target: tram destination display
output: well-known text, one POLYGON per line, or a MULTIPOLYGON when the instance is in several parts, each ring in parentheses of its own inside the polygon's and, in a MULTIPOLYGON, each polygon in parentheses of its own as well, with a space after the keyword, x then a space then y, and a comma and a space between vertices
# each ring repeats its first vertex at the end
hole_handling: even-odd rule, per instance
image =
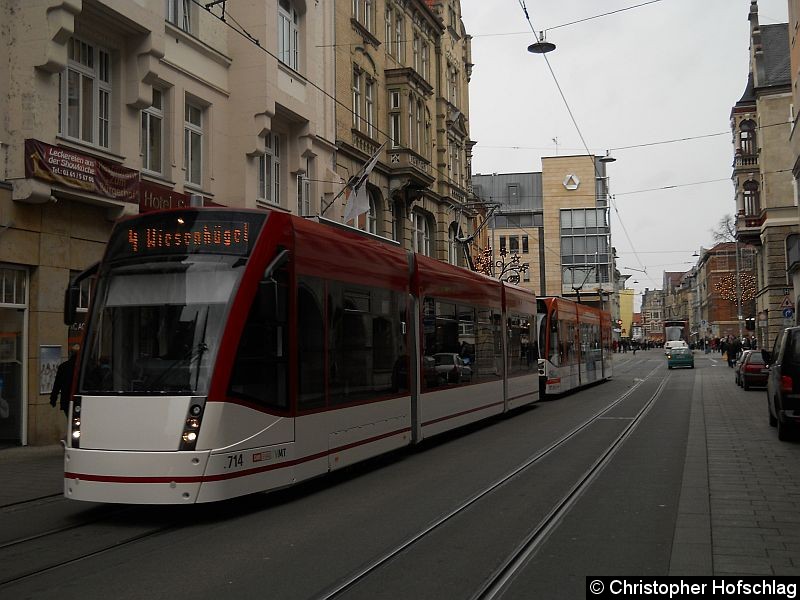
POLYGON ((172 211, 138 219, 120 222, 113 233, 109 248, 109 255, 115 259, 138 257, 195 254, 223 254, 241 256, 249 256, 265 217, 256 213, 233 212, 222 210, 199 214, 192 211, 172 211))

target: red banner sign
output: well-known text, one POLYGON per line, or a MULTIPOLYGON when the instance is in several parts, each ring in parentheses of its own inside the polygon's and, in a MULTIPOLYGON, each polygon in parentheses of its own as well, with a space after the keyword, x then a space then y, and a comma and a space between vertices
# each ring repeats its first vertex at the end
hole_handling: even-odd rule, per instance
POLYGON ((139 172, 102 159, 83 154, 69 149, 54 146, 32 139, 25 139, 25 166, 26 176, 59 184, 69 188, 97 194, 124 202, 139 203, 139 172))

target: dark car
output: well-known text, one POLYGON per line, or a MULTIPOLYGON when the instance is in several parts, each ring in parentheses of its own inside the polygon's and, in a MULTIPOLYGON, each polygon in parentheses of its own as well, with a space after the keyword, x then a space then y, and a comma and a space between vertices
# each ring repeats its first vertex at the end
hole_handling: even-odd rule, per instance
POLYGON ((668 369, 671 369, 679 367, 685 367, 694 368, 694 360, 693 351, 687 346, 685 347, 675 347, 668 350, 666 355, 667 357, 667 361, 668 369))
POLYGON ((769 370, 767 388, 768 411, 770 425, 777 426, 778 438, 783 441, 791 438, 794 431, 800 423, 800 327, 786 328, 779 334, 771 351, 762 350, 763 359, 769 370))
POLYGON ((766 386, 769 372, 764 362, 764 360, 760 352, 752 351, 747 351, 743 353, 739 375, 740 382, 744 390, 748 390, 753 386, 766 386))
POLYGON ((735 379, 736 384, 740 386, 742 385, 741 371, 743 362, 747 355, 753 351, 751 350, 743 350, 739 355, 733 367, 734 371, 735 379))

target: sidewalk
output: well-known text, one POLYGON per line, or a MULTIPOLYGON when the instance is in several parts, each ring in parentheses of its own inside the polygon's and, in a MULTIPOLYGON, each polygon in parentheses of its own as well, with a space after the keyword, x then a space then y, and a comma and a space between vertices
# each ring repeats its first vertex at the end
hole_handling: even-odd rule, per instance
POLYGON ((59 444, 50 446, 20 447, 5 448, 0 451, 0 506, 22 502, 63 492, 63 447, 59 444))
POLYGON ((735 384, 733 370, 717 355, 696 355, 697 376, 693 390, 691 419, 677 525, 673 545, 670 575, 800 575, 800 441, 780 442, 773 427, 768 426, 766 391, 762 388, 745 391, 735 384))

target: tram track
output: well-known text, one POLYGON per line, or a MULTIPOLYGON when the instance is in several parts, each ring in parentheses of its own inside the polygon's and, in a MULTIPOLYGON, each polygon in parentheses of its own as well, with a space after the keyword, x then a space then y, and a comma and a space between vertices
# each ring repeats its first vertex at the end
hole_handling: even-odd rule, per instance
MULTIPOLYGON (((467 511, 477 503, 510 483, 520 475, 550 456, 592 425, 605 418, 607 414, 631 396, 662 367, 656 366, 645 377, 635 379, 633 385, 611 402, 581 422, 551 444, 525 460, 520 465, 474 494, 462 503, 421 530, 361 567, 322 592, 313 596, 314 600, 330 600, 341 597, 370 576, 439 529, 467 511)), ((502 590, 506 583, 527 560, 586 488, 613 456, 616 450, 638 424, 661 393, 668 380, 668 374, 636 416, 632 418, 623 431, 608 447, 545 517, 481 587, 473 599, 496 598, 487 594, 502 590)))

